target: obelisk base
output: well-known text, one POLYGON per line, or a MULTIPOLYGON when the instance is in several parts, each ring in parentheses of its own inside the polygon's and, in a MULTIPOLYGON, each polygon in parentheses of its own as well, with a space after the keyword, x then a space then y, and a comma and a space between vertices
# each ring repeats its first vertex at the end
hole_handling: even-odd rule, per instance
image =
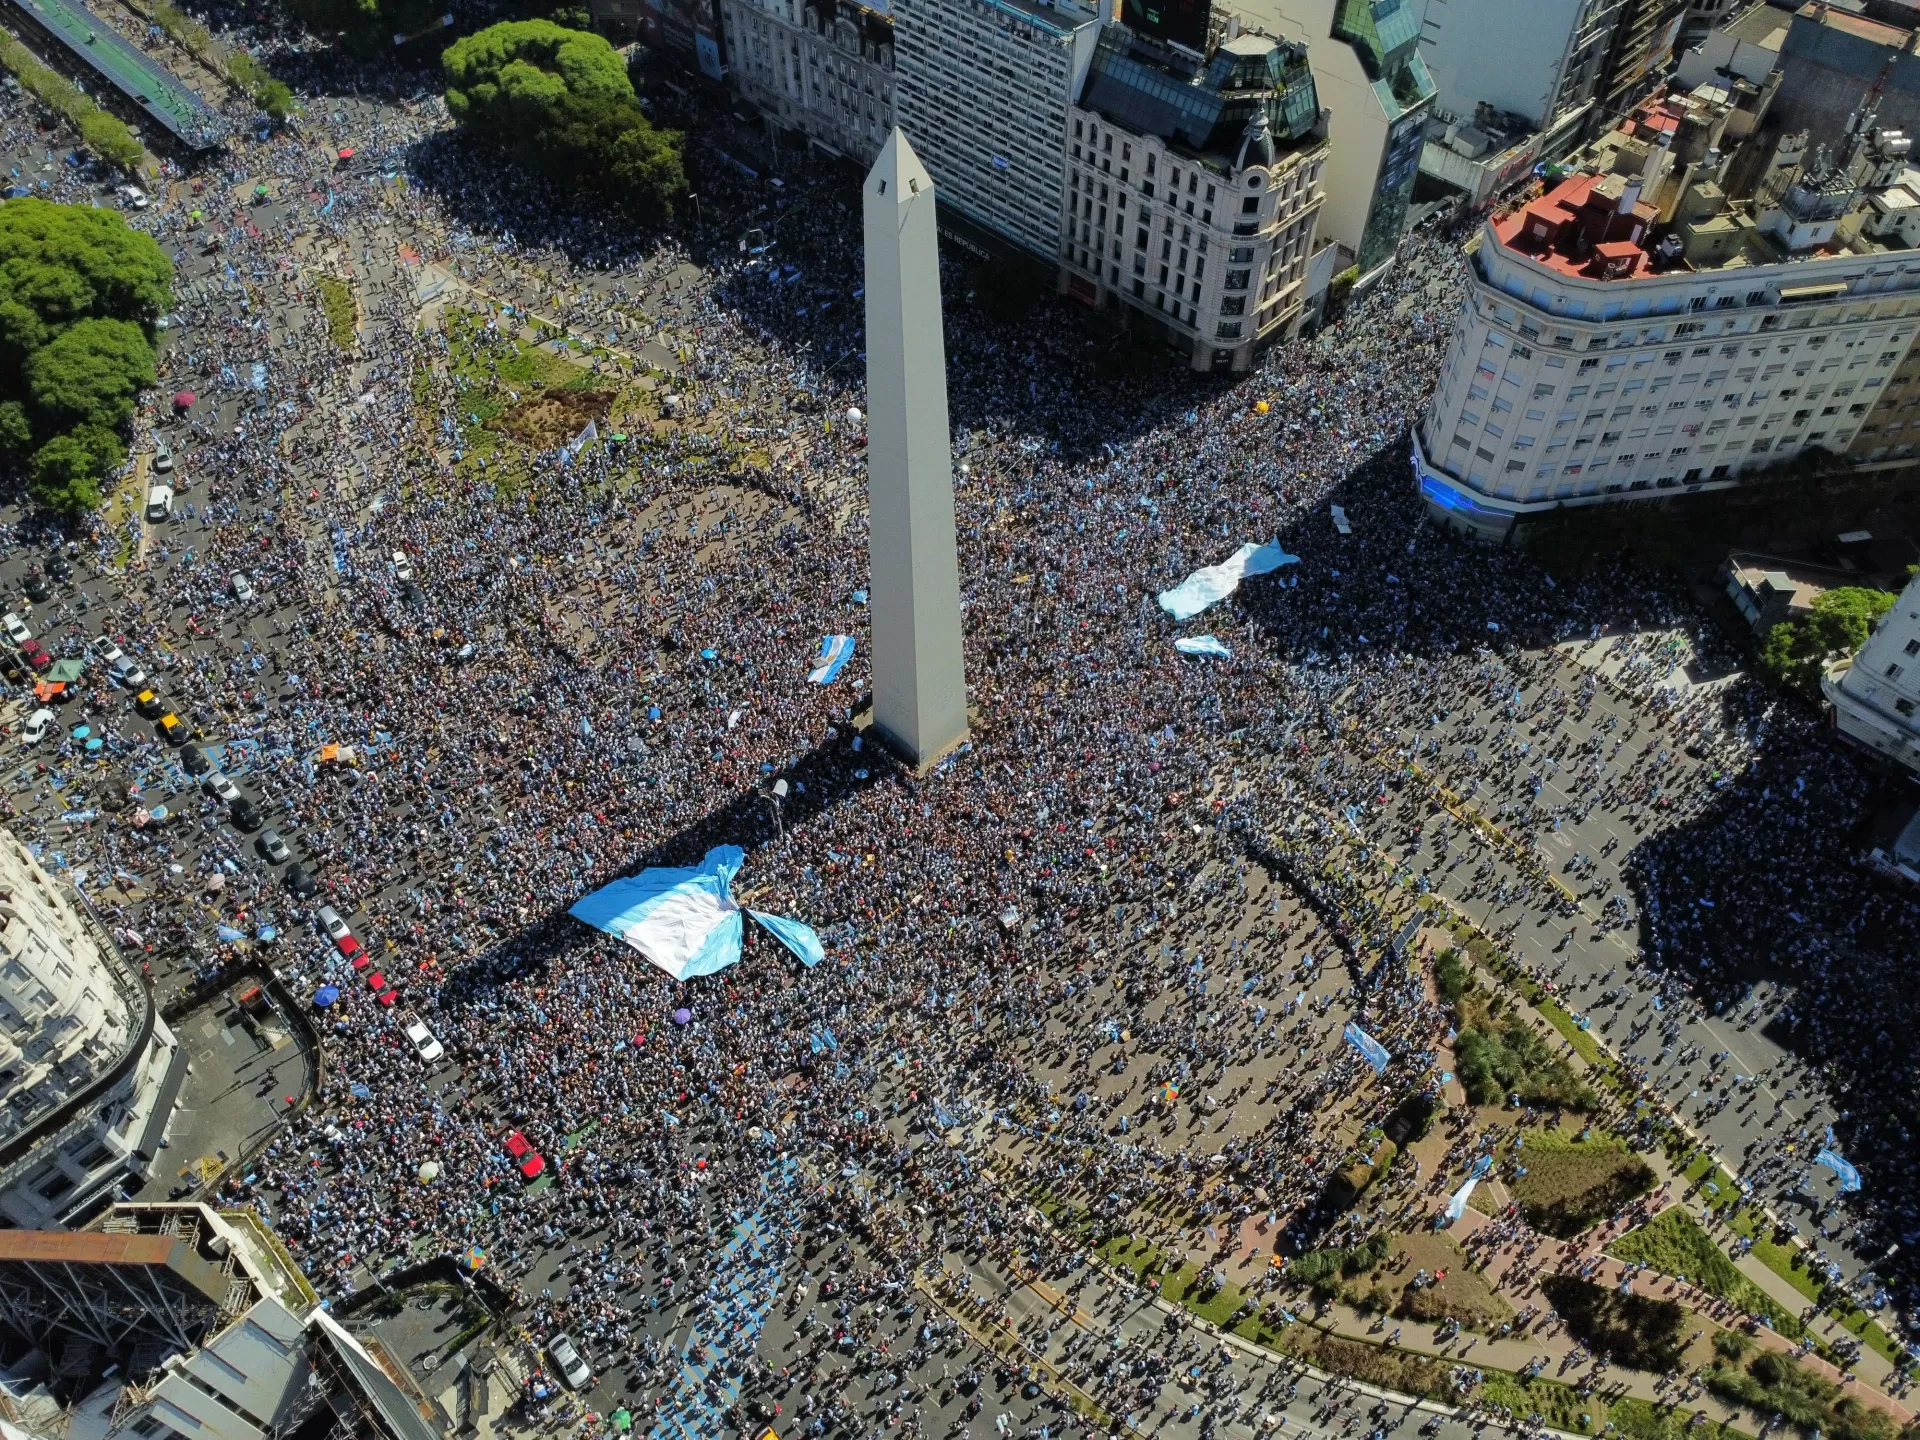
POLYGON ((927 774, 970 741, 978 724, 978 716, 971 706, 968 711, 969 727, 928 757, 916 758, 908 746, 874 722, 871 701, 854 712, 851 723, 855 730, 865 735, 869 740, 880 744, 905 765, 916 778, 927 774))

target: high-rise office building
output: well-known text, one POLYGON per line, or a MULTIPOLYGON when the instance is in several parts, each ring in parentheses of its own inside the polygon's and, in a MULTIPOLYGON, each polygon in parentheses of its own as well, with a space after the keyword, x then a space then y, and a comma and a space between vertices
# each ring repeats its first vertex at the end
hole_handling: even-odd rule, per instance
POLYGON ((1539 130, 1555 127, 1566 117, 1589 106, 1604 75, 1616 27, 1631 0, 1533 0, 1517 7, 1508 0, 1424 0, 1420 45, 1436 90, 1435 111, 1459 120, 1471 120, 1482 104, 1539 130))
POLYGON ((1317 222, 1318 239, 1339 245, 1364 286, 1394 258, 1405 225, 1436 90, 1421 53, 1418 0, 1221 0, 1221 9, 1239 17, 1243 27, 1304 44, 1321 104, 1328 112, 1328 151, 1321 178, 1326 197, 1317 222))
POLYGON ((894 7, 896 58, 894 116, 939 189, 941 208, 1049 260, 1057 259, 1065 174, 1064 145, 1068 109, 1078 97, 1098 39, 1100 23, 1093 8, 1071 0, 898 0, 894 7))
POLYGON ((56 1230, 95 1209, 122 1184, 149 1175, 186 1072, 188 1055, 161 1019, 143 982, 125 966, 109 938, 69 887, 52 877, 16 837, 0 829, 0 1218, 23 1228, 56 1230))
POLYGON ((1655 90, 1673 59, 1681 28, 1688 12, 1689 0, 1626 0, 1612 28, 1612 38, 1604 69, 1595 93, 1603 124, 1612 123, 1626 114, 1655 90))
POLYGON ((1689 122, 1694 95, 1649 105, 1597 145, 1588 166, 1528 205, 1489 220, 1471 262, 1467 295, 1434 396, 1414 435, 1415 478, 1434 518, 1473 536, 1500 540, 1523 517, 1546 510, 1727 487, 1808 451, 1844 452, 1920 328, 1920 261, 1868 202, 1907 170, 1905 136, 1868 129, 1868 115, 1856 114, 1839 156, 1814 146, 1754 204, 1731 204, 1717 185, 1713 127, 1689 122))
POLYGON ((720 0, 730 75, 739 92, 781 128, 799 131, 825 150, 869 163, 878 153, 894 123, 894 24, 883 3, 878 8, 847 0, 720 0))
POLYGON ((1090 303, 1121 302, 1145 314, 1167 333, 1197 369, 1244 370, 1261 347, 1290 333, 1303 310, 1306 268, 1323 195, 1319 181, 1329 147, 1306 46, 1247 32, 1221 40, 1206 59, 1115 24, 1103 33, 1079 103, 1072 111, 1060 258, 1069 293, 1090 303))

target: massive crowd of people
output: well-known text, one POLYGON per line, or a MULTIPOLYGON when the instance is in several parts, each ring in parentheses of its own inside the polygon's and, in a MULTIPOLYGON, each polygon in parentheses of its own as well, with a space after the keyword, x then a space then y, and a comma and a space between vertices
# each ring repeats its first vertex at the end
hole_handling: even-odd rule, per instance
MULTIPOLYGON (((1406 436, 1443 356, 1458 292, 1458 236, 1412 233, 1389 275, 1324 333, 1276 347, 1252 376, 1119 378, 1063 307, 1008 325, 968 303, 969 261, 942 262, 973 742, 924 778, 911 777, 855 728, 864 658, 824 689, 806 682, 822 635, 865 635, 859 269, 848 174, 821 168, 773 189, 697 152, 707 222, 674 240, 631 235, 447 135, 437 100, 309 97, 299 130, 246 140, 136 216, 182 259, 159 391, 141 425, 169 440, 190 486, 171 525, 95 528, 104 599, 56 601, 37 621, 71 649, 95 633, 120 637, 298 848, 404 998, 387 1012, 321 936, 119 696, 95 689, 75 709, 110 737, 93 755, 69 741, 13 787, 14 825, 74 867, 130 952, 214 959, 220 930, 280 925, 280 967, 307 991, 333 981, 323 1093, 265 1155, 251 1190, 326 1288, 430 1244, 482 1248, 509 1279, 559 1252, 582 1281, 538 1317, 659 1362, 629 1331, 624 1295, 699 1293, 712 1219, 754 1210, 776 1156, 869 1167, 922 1197, 938 1235, 895 1247, 896 1270, 1005 1229, 997 1193, 954 1156, 909 1158, 906 1132, 941 1108, 1017 1109, 1105 1147, 1116 1214, 1223 1172, 1219 1209, 1357 1239, 1386 1207, 1326 1215, 1329 1116, 1378 1121, 1398 1097, 1341 1038, 1351 1018, 1395 1055, 1395 1081, 1428 1084, 1442 1014, 1404 966, 1372 980, 1384 916, 1360 878, 1310 863, 1357 834, 1412 863, 1431 838, 1394 777, 1418 764, 1523 840, 1598 807, 1638 821, 1615 917, 1632 917, 1675 1003, 1724 1003, 1760 973, 1792 982, 1784 1024, 1842 1097, 1841 1137, 1871 1180, 1856 1212, 1872 1254, 1915 1231, 1905 1113, 1913 906, 1862 879, 1847 842, 1870 780, 1803 712, 1751 686, 1674 690, 1660 656, 1622 648, 1605 682, 1640 741, 1542 756, 1523 728, 1595 703, 1593 636, 1707 629, 1687 598, 1622 568, 1548 577, 1522 553, 1471 549, 1425 524, 1407 472, 1406 436), (584 892, 647 865, 692 863, 715 843, 742 844, 756 906, 813 924, 829 953, 812 971, 754 935, 739 968, 682 986, 564 913, 584 892), (485 470, 465 456, 460 371, 512 362, 529 312, 565 320, 615 387, 652 365, 651 432, 485 470), (1155 594, 1248 541, 1276 540, 1299 559, 1182 627, 1155 594), (529 1199, 501 1138, 516 1127, 555 1161, 555 1185, 529 1199), (425 1019, 460 1068, 446 1089, 416 1062, 397 1019, 425 1019), (356 284, 361 330, 343 354, 320 303, 322 276, 356 284), (490 340, 418 324, 429 288, 433 315, 476 313, 490 340), (1173 639, 1214 631, 1231 659, 1182 657, 1173 639), (1286 884, 1260 878, 1279 853, 1305 866, 1286 884), (358 765, 319 764, 325 743, 354 746, 358 765), (172 823, 130 821, 169 796, 172 823)), ((1488 852, 1483 883, 1519 914, 1568 904, 1548 876, 1488 852)))

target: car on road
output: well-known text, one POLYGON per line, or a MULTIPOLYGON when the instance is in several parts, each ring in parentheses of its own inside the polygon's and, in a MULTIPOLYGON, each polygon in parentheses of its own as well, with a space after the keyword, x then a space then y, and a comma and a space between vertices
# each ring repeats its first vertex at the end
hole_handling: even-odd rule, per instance
POLYGON ((150 206, 150 198, 140 187, 129 184, 123 184, 114 192, 126 207, 137 211, 144 210, 150 206))
POLYGON ((109 666, 116 666, 125 659, 125 654, 108 636, 98 636, 93 643, 93 649, 96 658, 109 666))
POLYGON ((280 833, 274 829, 267 829, 255 841, 256 848, 264 858, 275 865, 285 863, 291 859, 291 853, 280 833))
POLYGON ((422 1061, 430 1064, 442 1058, 445 1053, 444 1047, 424 1023, 414 1020, 406 1025, 405 1032, 422 1061))
POLYGON ((214 769, 213 763, 204 750, 197 746, 187 745, 182 750, 180 759, 183 767, 189 775, 196 776, 209 775, 214 769))
POLYGON ((562 1377, 570 1387, 577 1391, 586 1389, 592 1382, 592 1375, 569 1336, 564 1333, 557 1333, 550 1339, 548 1349, 553 1360, 562 1377))
POLYGON ((230 578, 231 588, 236 599, 242 603, 250 603, 256 598, 256 592, 247 575, 241 572, 234 572, 230 578))
POLYGON ((49 708, 42 707, 34 711, 27 719, 22 730, 23 743, 34 744, 43 739, 57 718, 55 712, 49 708))
POLYGON ((156 725, 156 734, 173 744, 184 744, 190 737, 190 729, 174 714, 169 712, 162 715, 156 725))
POLYGON ((150 719, 157 719, 164 709, 163 703, 155 691, 150 688, 142 688, 135 693, 135 708, 143 716, 150 719))
POLYGON ((37 603, 47 601, 53 595, 53 588, 47 577, 37 571, 29 571, 23 578, 23 589, 29 599, 37 603))
POLYGON ((170 485, 162 484, 154 484, 148 491, 145 516, 148 523, 157 524, 165 521, 171 516, 174 492, 170 485))
POLYGON ((203 788, 209 793, 228 803, 241 798, 241 792, 229 776, 218 770, 214 770, 202 780, 203 788))
POLYGON ((43 566, 44 571, 51 579, 64 583, 72 578, 72 565, 57 550, 47 556, 43 566))
POLYGON ((394 571, 396 578, 403 582, 413 580, 413 571, 408 557, 404 551, 396 550, 391 557, 394 571))
POLYGON ((6 612, 4 617, 0 617, 0 627, 4 627, 7 637, 16 645, 23 645, 33 638, 32 632, 15 612, 6 612))
POLYGON ((298 862, 293 862, 284 873, 284 882, 289 893, 299 899, 309 898, 317 892, 317 884, 309 872, 298 862))
POLYGON ((341 955, 350 958, 362 952, 363 947, 334 908, 323 904, 317 912, 318 921, 341 955))
POLYGON ((250 832, 260 827, 265 819, 256 803, 248 797, 241 796, 230 802, 230 817, 234 826, 244 832, 250 832))
POLYGON ((148 677, 142 668, 129 658, 124 656, 110 668, 109 675, 114 681, 125 688, 137 691, 146 685, 148 677))
POLYGON ((160 474, 167 474, 173 471, 175 463, 174 458, 169 448, 162 441, 156 448, 152 465, 154 472, 160 474))
POLYGON ((51 666, 53 658, 37 640, 29 639, 20 645, 21 654, 35 670, 44 670, 51 666))

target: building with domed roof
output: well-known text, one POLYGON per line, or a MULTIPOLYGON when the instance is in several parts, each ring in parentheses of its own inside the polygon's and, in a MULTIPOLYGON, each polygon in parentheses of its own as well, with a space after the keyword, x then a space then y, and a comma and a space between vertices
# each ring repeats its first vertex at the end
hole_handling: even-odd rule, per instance
POLYGON ((1243 30, 1232 20, 1207 55, 1144 29, 1105 25, 1066 127, 1067 170, 1062 199, 1060 262, 1065 292, 1089 304, 1122 303, 1148 318, 1201 370, 1245 371, 1262 348, 1294 332, 1305 308, 1307 264, 1324 195, 1320 183, 1328 152, 1327 127, 1305 45, 1243 30))

